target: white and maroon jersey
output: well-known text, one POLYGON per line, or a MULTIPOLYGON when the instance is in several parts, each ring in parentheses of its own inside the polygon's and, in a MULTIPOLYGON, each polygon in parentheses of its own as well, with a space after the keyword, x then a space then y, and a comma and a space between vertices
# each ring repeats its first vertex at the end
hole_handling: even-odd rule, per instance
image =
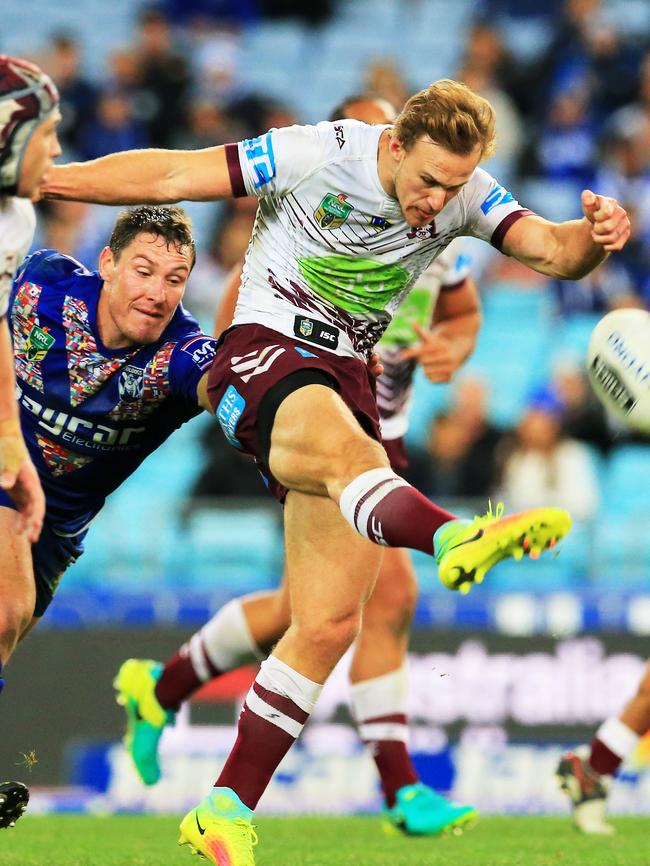
POLYGON ((457 238, 446 248, 417 279, 412 289, 396 311, 376 349, 385 370, 377 379, 377 404, 381 422, 382 438, 386 440, 400 438, 406 434, 413 392, 413 378, 417 361, 401 359, 403 350, 421 341, 414 327, 415 323, 428 330, 431 326, 436 305, 441 292, 454 291, 462 286, 470 274, 470 258, 463 253, 463 241, 457 238))
POLYGON ((445 206, 432 224, 413 229, 403 217, 398 201, 385 193, 378 176, 377 157, 379 138, 386 128, 348 120, 272 130, 256 138, 225 146, 234 195, 256 195, 259 199, 258 212, 246 258, 234 324, 257 323, 340 354, 365 358, 383 333, 399 305, 427 267, 458 236, 467 235, 481 238, 500 248, 507 229, 517 218, 530 214, 484 170, 477 168, 459 194, 445 206))
POLYGON ((0 206, 0 318, 7 313, 9 295, 14 277, 19 265, 25 257, 32 243, 36 224, 35 212, 32 203, 28 199, 16 197, 7 197, 0 206))

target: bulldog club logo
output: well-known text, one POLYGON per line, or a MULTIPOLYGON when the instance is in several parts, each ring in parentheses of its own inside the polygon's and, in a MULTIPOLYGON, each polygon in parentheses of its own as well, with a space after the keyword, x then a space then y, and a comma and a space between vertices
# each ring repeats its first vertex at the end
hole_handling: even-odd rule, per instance
POLYGON ((135 402, 142 399, 144 387, 144 371, 140 368, 128 364, 121 372, 118 382, 118 389, 120 400, 127 402, 135 402))

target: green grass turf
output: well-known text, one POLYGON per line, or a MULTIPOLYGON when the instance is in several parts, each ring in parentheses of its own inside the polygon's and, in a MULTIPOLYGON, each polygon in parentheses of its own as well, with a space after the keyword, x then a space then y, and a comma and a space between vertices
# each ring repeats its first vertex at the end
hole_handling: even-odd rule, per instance
MULTIPOLYGON (((446 866, 610 866, 648 866, 650 859, 649 833, 650 819, 623 818, 613 820, 619 832, 610 838, 584 837, 574 831, 568 819, 544 817, 505 817, 485 818, 461 836, 436 839, 414 839, 386 836, 377 818, 261 818, 258 822, 260 844, 256 850, 257 866, 446 866)), ((0 865, 5 866, 184 866, 199 866, 204 861, 191 856, 188 848, 178 848, 175 843, 178 821, 171 818, 124 816, 112 817, 59 816, 37 817, 27 815, 21 819, 14 830, 0 830, 0 865)))

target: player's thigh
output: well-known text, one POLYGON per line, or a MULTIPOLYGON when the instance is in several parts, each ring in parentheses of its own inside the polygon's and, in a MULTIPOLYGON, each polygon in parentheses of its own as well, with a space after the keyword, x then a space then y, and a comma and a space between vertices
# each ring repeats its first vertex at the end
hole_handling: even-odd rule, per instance
POLYGON ((399 548, 386 548, 382 563, 373 592, 366 606, 364 614, 364 623, 372 618, 379 617, 383 619, 410 617, 417 601, 418 591, 417 577, 414 570, 410 554, 407 550, 399 548))
MULTIPOLYGON (((0 632, 10 628, 19 627, 20 633, 29 623, 35 608, 36 590, 32 564, 31 547, 25 534, 18 531, 19 520, 18 514, 14 509, 0 505, 0 537, 3 541, 0 545, 0 632)), ((15 640, 21 635, 17 633, 15 640)))
POLYGON ((291 489, 322 496, 331 495, 329 488, 333 480, 349 475, 354 467, 353 475, 369 469, 389 465, 383 446, 368 435, 338 393, 334 390, 323 385, 312 384, 292 392, 283 400, 276 413, 272 429, 269 459, 269 465, 273 474, 282 484, 291 489))
POLYGON ((292 622, 298 626, 317 627, 324 624, 330 625, 356 619, 372 591, 381 562, 383 550, 354 532, 342 516, 337 506, 331 500, 290 491, 285 504, 285 531, 286 563, 292 611, 292 622))

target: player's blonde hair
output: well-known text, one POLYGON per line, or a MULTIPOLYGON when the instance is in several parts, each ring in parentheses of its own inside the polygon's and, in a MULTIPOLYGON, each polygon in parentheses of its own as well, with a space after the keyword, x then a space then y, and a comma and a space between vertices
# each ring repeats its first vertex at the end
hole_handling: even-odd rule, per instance
POLYGON ((468 155, 473 152, 476 146, 481 145, 481 160, 489 158, 495 151, 495 114, 491 104, 462 83, 449 79, 440 79, 411 97, 395 120, 393 133, 405 150, 409 150, 421 136, 428 136, 433 142, 459 155, 468 155))

